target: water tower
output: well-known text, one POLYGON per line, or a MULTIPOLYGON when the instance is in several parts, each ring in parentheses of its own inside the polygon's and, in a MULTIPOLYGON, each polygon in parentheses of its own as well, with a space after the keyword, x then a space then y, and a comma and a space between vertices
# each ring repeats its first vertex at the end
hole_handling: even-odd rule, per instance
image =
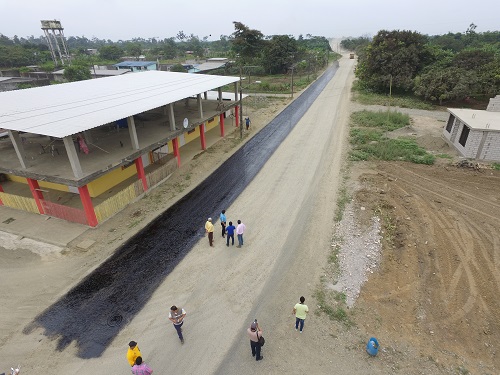
POLYGON ((63 28, 60 21, 54 20, 41 20, 42 30, 43 30, 48 43, 52 58, 55 64, 59 66, 58 60, 58 56, 61 63, 63 66, 67 62, 69 63, 70 58, 66 44, 65 38, 63 32, 63 28))

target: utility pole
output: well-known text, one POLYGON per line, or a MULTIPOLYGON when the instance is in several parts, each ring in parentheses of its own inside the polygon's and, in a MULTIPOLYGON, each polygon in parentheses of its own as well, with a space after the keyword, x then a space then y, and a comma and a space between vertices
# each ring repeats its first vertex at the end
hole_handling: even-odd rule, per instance
POLYGON ((291 69, 291 97, 293 100, 293 89, 294 79, 293 81, 294 75, 294 66, 292 66, 291 69))

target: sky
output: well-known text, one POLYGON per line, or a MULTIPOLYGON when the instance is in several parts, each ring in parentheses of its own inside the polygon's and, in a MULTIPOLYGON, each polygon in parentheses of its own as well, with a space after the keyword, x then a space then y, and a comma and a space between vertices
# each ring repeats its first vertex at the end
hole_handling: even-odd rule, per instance
POLYGON ((343 37, 373 36, 380 30, 411 30, 430 35, 444 34, 448 32, 465 32, 471 23, 477 25, 476 32, 500 31, 500 0, 477 0, 473 1, 455 0, 421 0, 417 1, 399 0, 309 0, 305 1, 291 0, 231 0, 227 1, 209 0, 174 1, 169 0, 23 0, 0 0, 0 33, 11 38, 15 35, 22 37, 43 35, 39 20, 57 20, 61 22, 66 37, 73 36, 113 40, 129 40, 136 37, 162 39, 176 36, 182 30, 187 36, 193 34, 201 39, 218 40, 221 35, 231 35, 234 31, 233 21, 241 22, 250 28, 259 30, 265 35, 291 35, 297 38, 300 34, 338 38, 343 37))

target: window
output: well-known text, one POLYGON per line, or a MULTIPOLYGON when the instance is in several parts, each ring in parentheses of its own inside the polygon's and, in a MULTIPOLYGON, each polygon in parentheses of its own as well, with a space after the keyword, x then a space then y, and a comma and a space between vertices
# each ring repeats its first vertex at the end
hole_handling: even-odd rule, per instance
POLYGON ((459 143, 460 144, 464 147, 465 147, 470 130, 471 129, 464 124, 461 135, 460 134, 459 143))
POLYGON ((450 116, 446 127, 446 131, 450 134, 453 126, 453 124, 455 120, 455 116, 454 116, 450 114, 450 116))
POLYGON ((214 117, 213 117, 207 121, 209 122, 207 123, 212 123, 214 121, 214 117))
POLYGON ((196 129, 194 128, 190 130, 189 129, 188 134, 193 134, 191 133, 195 132, 196 129))

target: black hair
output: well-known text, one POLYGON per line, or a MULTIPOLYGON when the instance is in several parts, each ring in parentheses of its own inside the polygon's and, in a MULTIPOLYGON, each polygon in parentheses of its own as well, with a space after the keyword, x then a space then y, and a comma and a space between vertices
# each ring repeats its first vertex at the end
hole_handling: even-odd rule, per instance
POLYGON ((240 224, 241 224, 241 220, 238 220, 237 223, 240 224))
POLYGON ((173 311, 177 310, 177 308, 175 305, 171 306, 170 310, 171 309, 173 311))
POLYGON ((300 302, 303 304, 305 301, 305 299, 302 295, 300 298, 300 302))
POLYGON ((232 221, 230 221, 229 224, 230 227, 232 225, 232 221))
POLYGON ((135 364, 137 365, 141 365, 142 361, 142 357, 140 356, 139 355, 136 359, 135 364))
POLYGON ((225 210, 222 210, 223 215, 225 212, 225 210))

